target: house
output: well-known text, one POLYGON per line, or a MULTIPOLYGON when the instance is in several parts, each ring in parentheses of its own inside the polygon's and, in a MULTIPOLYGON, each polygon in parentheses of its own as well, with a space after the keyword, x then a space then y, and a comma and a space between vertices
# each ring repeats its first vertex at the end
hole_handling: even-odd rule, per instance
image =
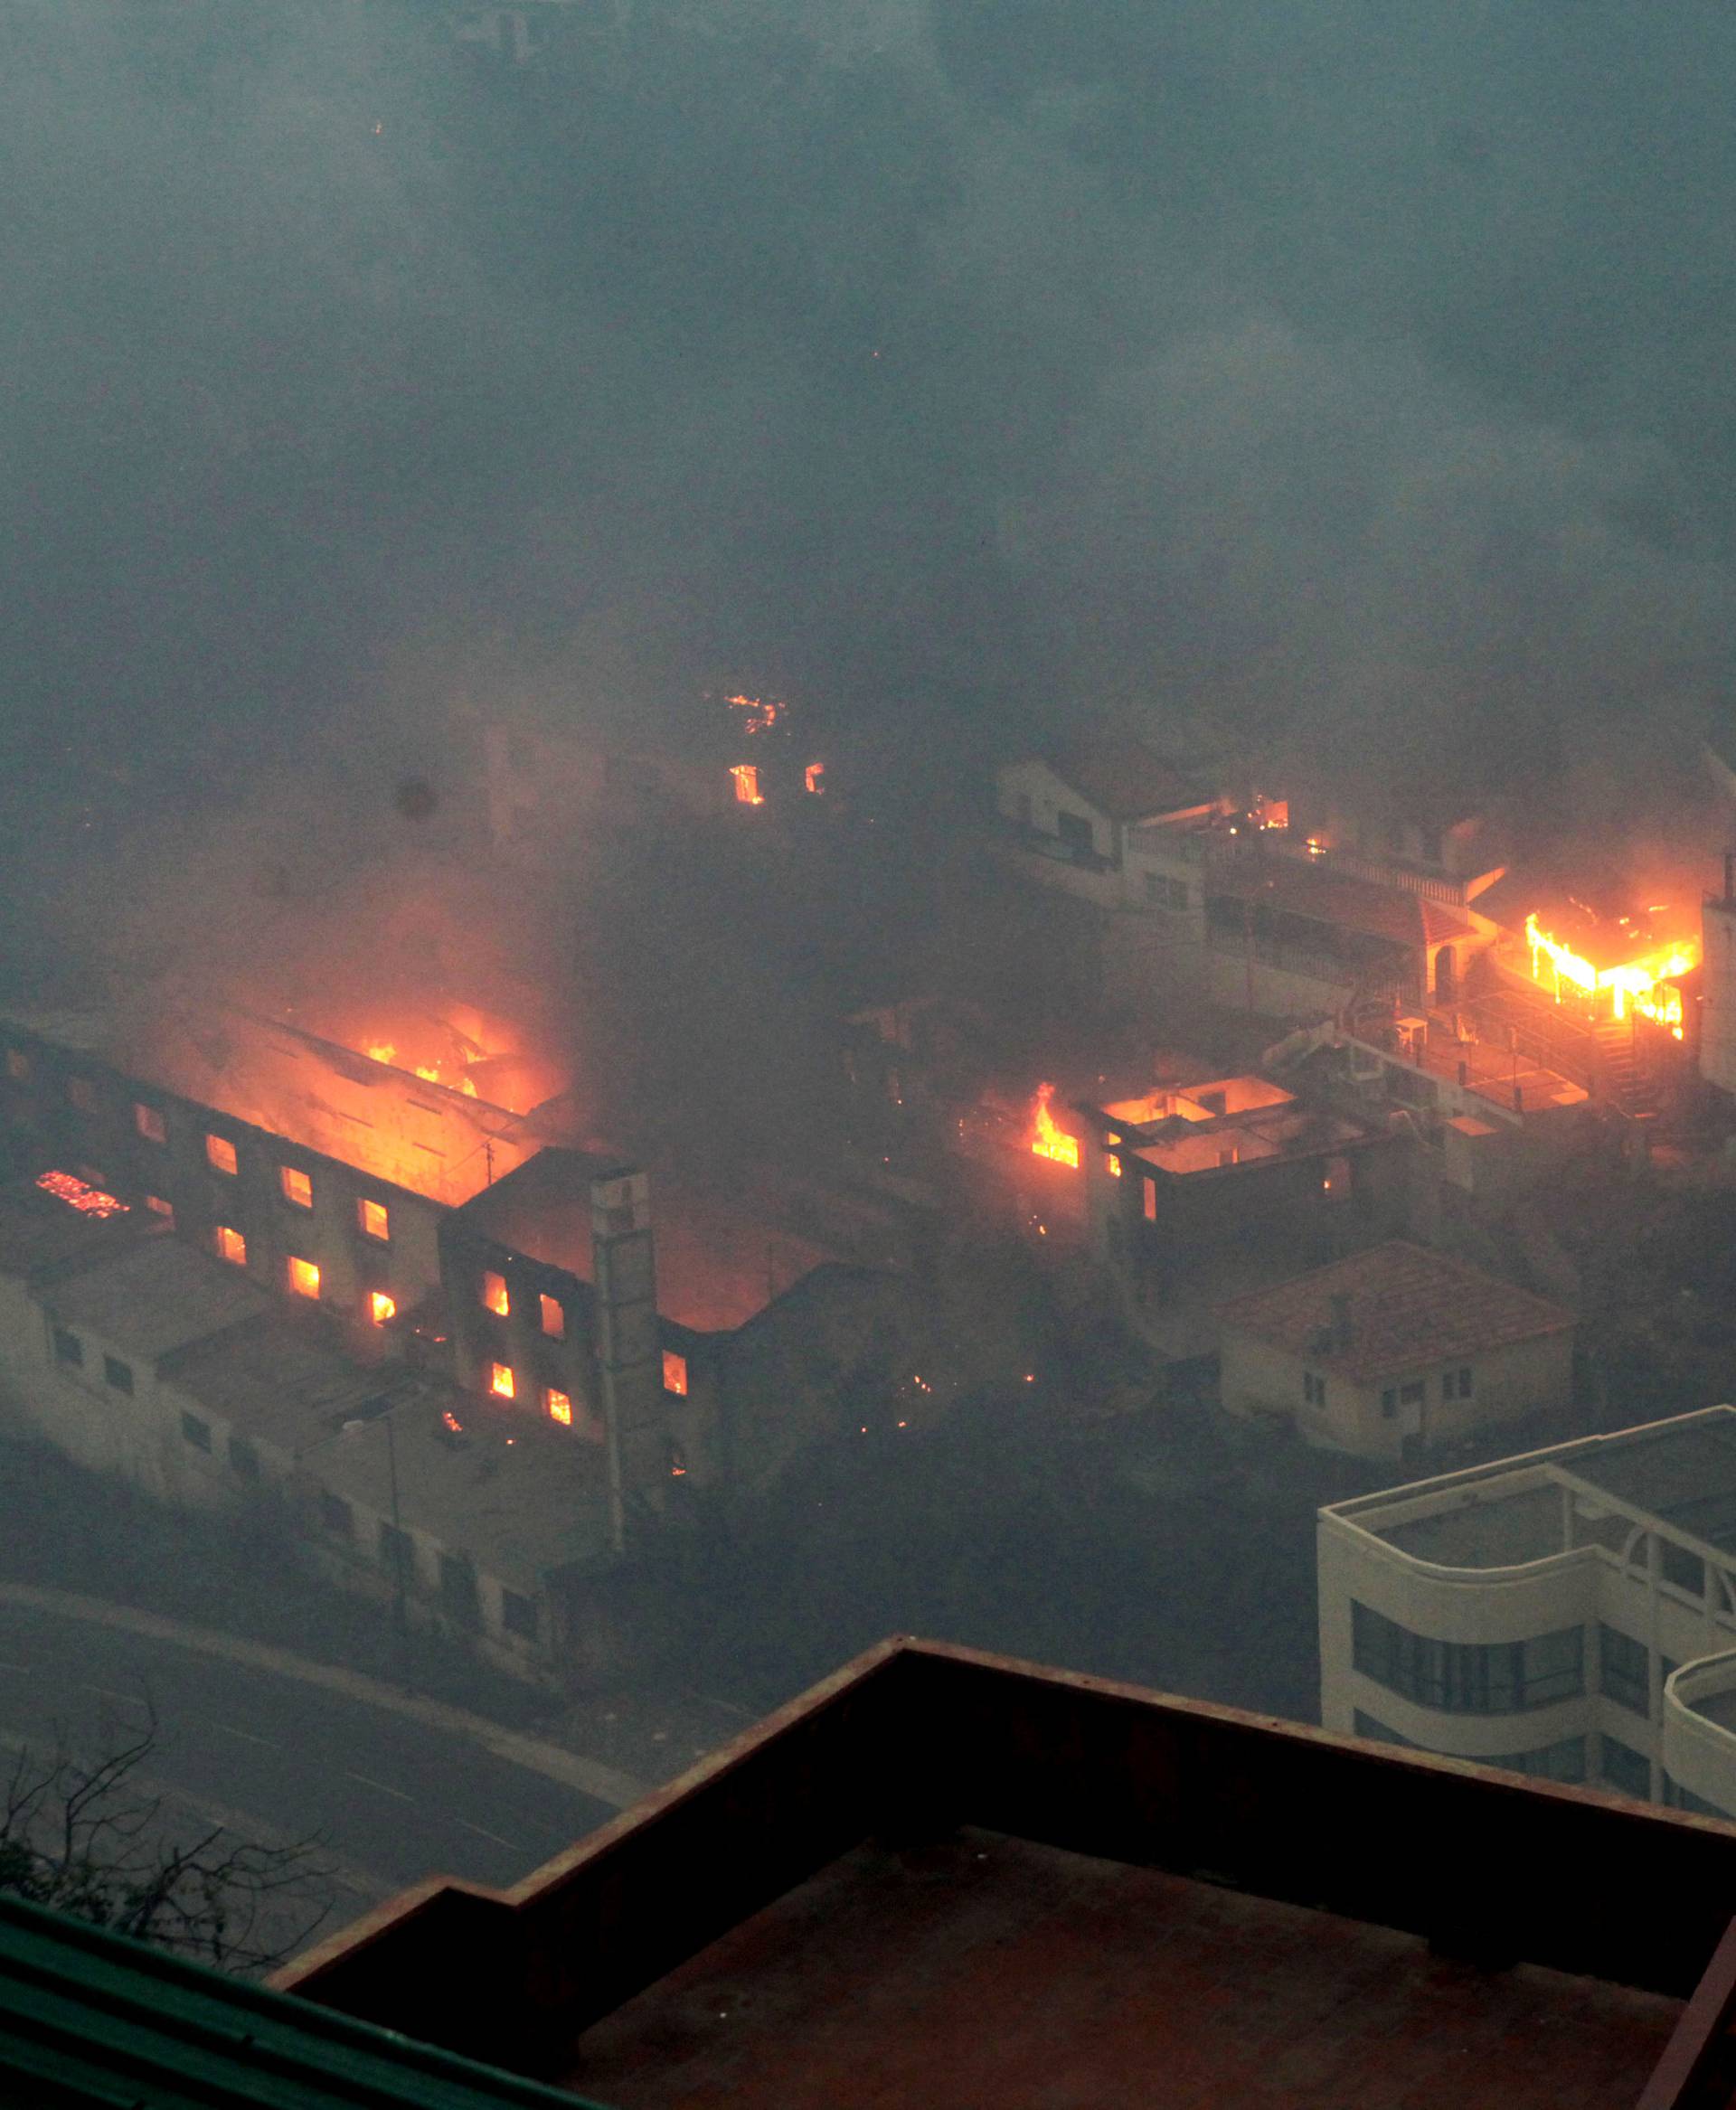
POLYGON ((1718 2051, 1736 1991, 1736 1830, 1712 1820, 952 1646, 900 1639, 874 1648, 611 1824, 501 1894, 436 1876, 323 1942, 275 1975, 272 1986, 336 2014, 638 2110, 722 2100, 741 2110, 841 2110, 899 2101, 939 2110, 1157 2101, 1170 2076, 1195 2103, 1332 2105, 1460 2101, 1493 2110, 1546 2110, 1565 2101, 1605 2110, 1684 2110, 1722 2098, 1686 2086, 1718 2051))
POLYGON ((1486 1425, 1570 1404, 1572 1387, 1573 1313, 1443 1253, 1395 1239, 1228 1303, 1220 1309, 1222 1404, 1232 1417, 1277 1421, 1316 1445, 1370 1458, 1413 1459, 1486 1425))
POLYGON ((1203 902, 1199 876, 1183 848, 1187 833, 1223 809, 1224 802, 1199 772, 1165 759, 1136 739, 1099 735, 1051 755, 1024 758, 1000 768, 996 777, 996 812, 1009 852, 1025 874, 1106 909, 1149 909, 1175 920, 1179 930, 1195 930, 1203 902))
POLYGON ((1705 1813, 1736 1817, 1736 1409, 1723 1404, 1610 1435, 1591 1436, 1335 1504, 1319 1512, 1318 1551, 1322 1721, 1327 1729, 1568 1781, 1599 1781, 1625 1794, 1705 1813))

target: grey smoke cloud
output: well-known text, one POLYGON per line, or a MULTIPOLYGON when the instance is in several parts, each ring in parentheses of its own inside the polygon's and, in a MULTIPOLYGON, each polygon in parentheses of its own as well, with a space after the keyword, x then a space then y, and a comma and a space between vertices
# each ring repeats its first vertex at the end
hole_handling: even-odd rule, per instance
POLYGON ((647 714, 676 738, 697 692, 751 670, 936 746, 1054 730, 1102 704, 1393 771, 1530 774, 1589 818, 1677 784, 1728 714, 1734 424, 1725 400, 1736 175, 1722 101, 1736 28, 1722 7, 1279 5, 1232 0, 1170 5, 672 4, 563 10, 536 65, 514 69, 450 40, 439 11, 379 0, 193 1, 176 8, 68 0, 10 11, 0 29, 0 345, 10 349, 0 431, 9 619, 1 654, 29 814, 186 774, 225 792, 286 765, 363 787, 437 743, 454 697, 570 715, 647 714))

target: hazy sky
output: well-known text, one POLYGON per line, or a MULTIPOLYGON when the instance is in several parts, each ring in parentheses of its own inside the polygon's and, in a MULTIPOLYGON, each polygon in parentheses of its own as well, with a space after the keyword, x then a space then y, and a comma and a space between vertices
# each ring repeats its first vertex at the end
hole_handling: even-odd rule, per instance
POLYGON ((1731 696, 1736 415, 1727 381, 1736 218, 1736 17, 1724 0, 581 0, 547 25, 542 59, 515 68, 456 42, 439 0, 0 0, 0 522, 7 551, 0 649, 14 808, 184 769, 224 788, 288 758, 365 777, 433 741, 455 693, 582 715, 648 710, 674 726, 701 688, 749 680, 908 730, 915 755, 972 729, 1061 730, 1105 701, 1345 752, 1372 730, 1407 765, 1489 769, 1516 752, 1598 815, 1656 768, 1667 783, 1731 696))

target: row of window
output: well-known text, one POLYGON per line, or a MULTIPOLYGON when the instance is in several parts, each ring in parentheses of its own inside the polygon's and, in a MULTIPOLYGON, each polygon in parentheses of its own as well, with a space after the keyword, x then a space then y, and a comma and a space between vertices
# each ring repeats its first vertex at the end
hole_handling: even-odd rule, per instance
MULTIPOLYGON (((1574 1785, 1587 1782, 1588 1738, 1576 1735, 1522 1752, 1477 1757, 1477 1763, 1537 1778, 1574 1785)), ((1599 1778, 1635 1799, 1647 1800, 1651 1793, 1651 1764, 1646 1755, 1606 1734, 1596 1738, 1599 1778)), ((1354 1716, 1354 1734, 1368 1739, 1412 1749, 1427 1749, 1358 1710, 1354 1716)), ((1708 1805, 1701 1805, 1703 1813, 1724 1814, 1708 1805)))
MULTIPOLYGON (((443 1552, 439 1556, 441 1601, 467 1618, 476 1615, 476 1573, 467 1560, 443 1552)), ((411 1535, 382 1520, 376 1531, 380 1561, 406 1584, 415 1579, 417 1550, 411 1535)), ((536 1600, 514 1590, 502 1587, 503 1623, 508 1632, 533 1643, 539 1634, 536 1600)), ((354 1510, 345 1499, 324 1488, 317 1498, 320 1526, 329 1536, 354 1543, 357 1537, 354 1510)))
MULTIPOLYGON (((321 1295, 321 1270, 317 1263, 300 1256, 289 1255, 285 1259, 285 1286, 290 1294, 316 1302, 321 1295)), ((213 1249, 219 1258, 237 1267, 246 1267, 248 1261, 247 1238, 233 1226, 216 1225, 212 1233, 213 1249)), ((363 1291, 365 1314, 374 1325, 383 1325, 396 1314, 396 1301, 391 1294, 376 1287, 363 1291)))
MULTIPOLYGON (((1418 1635, 1361 1603, 1353 1601, 1353 1661, 1356 1670, 1414 1702, 1450 1713, 1502 1713, 1521 1711, 1583 1694, 1583 1629, 1576 1626, 1514 1644, 1453 1644, 1418 1635)), ((1597 1629, 1597 1690, 1605 1697, 1649 1719, 1652 1712, 1652 1663, 1646 1646, 1600 1621, 1597 1629)), ((1659 1655, 1659 1680, 1667 1679, 1678 1666, 1672 1659, 1659 1655)))
POLYGON ((1583 1628, 1576 1625, 1520 1642, 1503 1644, 1458 1644, 1418 1635, 1361 1603, 1353 1600, 1353 1660, 1356 1671, 1420 1705, 1448 1712, 1499 1714, 1523 1711, 1580 1695, 1584 1691, 1583 1628))
MULTIPOLYGON (((298 1167, 278 1166, 279 1190, 285 1201, 297 1209, 311 1210, 315 1204, 312 1175, 298 1167)), ((217 1132, 206 1131, 203 1139, 207 1163, 219 1173, 233 1177, 239 1174, 239 1153, 234 1140, 217 1132)), ((358 1225, 365 1236, 381 1243, 391 1242, 390 1210, 385 1203, 363 1196, 356 1202, 358 1225)), ((167 1144, 168 1120, 162 1108, 146 1102, 134 1102, 132 1112, 136 1133, 151 1143, 167 1144)), ((96 1090, 90 1079, 76 1077, 67 1080, 68 1101, 82 1111, 98 1111, 96 1090)), ((21 1050, 8 1050, 8 1072, 17 1081, 29 1077, 29 1061, 21 1050)), ((146 1197, 148 1206, 172 1218, 171 1205, 156 1197, 146 1197)))
MULTIPOLYGON (((229 1463, 238 1476, 250 1483, 257 1483, 261 1477, 260 1461, 255 1446, 244 1436, 231 1435, 227 1445, 229 1463)), ((181 1416, 181 1430, 184 1440, 191 1446, 209 1455, 214 1455, 213 1433, 210 1422, 190 1412, 184 1411, 181 1416)))
MULTIPOLYGON (((506 1317, 511 1314, 512 1304, 508 1286, 503 1274, 494 1270, 485 1270, 480 1277, 479 1300, 485 1308, 496 1316, 506 1317)), ((540 1329, 545 1335, 557 1340, 565 1338, 566 1324, 564 1309, 559 1299, 546 1293, 538 1293, 538 1314, 540 1329)))
MULTIPOLYGON (((1383 1418, 1393 1418, 1401 1407, 1420 1406, 1426 1402, 1427 1384, 1425 1380, 1416 1380, 1383 1389, 1382 1394, 1382 1414, 1383 1418)), ((1473 1370, 1469 1365, 1443 1372, 1440 1380, 1440 1398, 1443 1404, 1472 1399, 1474 1389, 1473 1370)))
MULTIPOLYGON (((56 1361, 66 1366, 81 1369, 85 1362, 84 1344, 80 1336, 70 1330, 56 1326, 52 1329, 52 1348, 56 1361)), ((106 1352, 102 1357, 104 1383, 111 1389, 130 1396, 135 1390, 135 1374, 131 1365, 106 1352)))

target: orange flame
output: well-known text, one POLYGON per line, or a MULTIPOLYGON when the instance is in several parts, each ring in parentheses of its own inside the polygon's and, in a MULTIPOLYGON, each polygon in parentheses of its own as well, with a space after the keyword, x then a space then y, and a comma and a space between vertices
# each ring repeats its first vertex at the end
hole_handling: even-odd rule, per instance
POLYGON ((1050 1103, 1055 1088, 1052 1083, 1043 1082, 1038 1086, 1033 1109, 1033 1135, 1031 1146, 1033 1154, 1075 1168, 1080 1162, 1078 1139, 1059 1130, 1050 1111, 1050 1103))
POLYGON ((750 764, 731 765, 730 773, 733 780, 735 797, 738 803, 756 806, 766 803, 760 786, 758 767, 750 764))
POLYGON ((1613 1018, 1624 1020, 1629 1008, 1668 1030, 1677 1041, 1683 1038, 1683 1007, 1681 991, 1667 984, 1697 965, 1697 949, 1691 940, 1662 947, 1629 963, 1599 970, 1541 928, 1535 913, 1527 916, 1524 935, 1531 950, 1533 979, 1542 986, 1552 988, 1559 1002, 1564 982, 1599 1005, 1607 992, 1613 1018))

